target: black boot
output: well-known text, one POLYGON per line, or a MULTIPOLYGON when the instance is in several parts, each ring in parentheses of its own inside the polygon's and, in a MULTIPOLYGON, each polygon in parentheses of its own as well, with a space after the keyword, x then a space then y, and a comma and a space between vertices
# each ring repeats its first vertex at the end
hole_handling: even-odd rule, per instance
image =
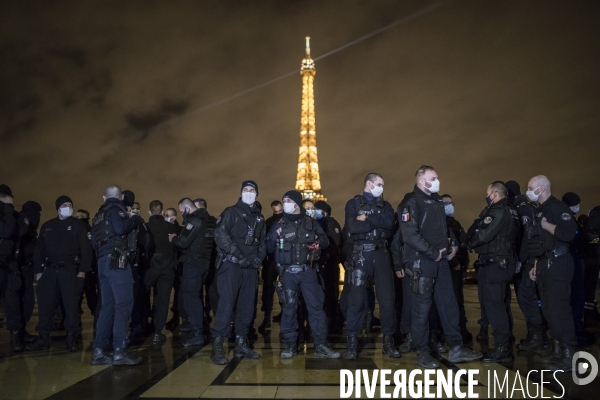
POLYGON ((412 335, 409 331, 406 336, 405 340, 399 348, 402 353, 407 353, 415 350, 414 345, 414 343, 412 339, 412 335))
POLYGON ((488 326, 483 326, 483 324, 480 328, 480 331, 476 337, 476 341, 479 342, 484 342, 484 343, 488 342, 488 326))
POLYGON ((548 364, 548 369, 553 371, 557 371, 561 370, 564 372, 572 372, 572 358, 575 352, 575 347, 561 343, 559 346, 559 352, 560 356, 552 362, 548 364))
POLYGON ((271 327, 271 313, 269 312, 265 312, 263 321, 259 327, 258 330, 259 333, 264 334, 266 333, 266 329, 272 328, 271 327))
POLYGON ((421 366, 425 368, 432 369, 439 368, 440 364, 432 357, 428 348, 426 349, 417 351, 416 360, 417 365, 421 366))
POLYGON ((282 359, 287 359, 291 358, 295 355, 297 354, 297 347, 296 343, 292 342, 287 342, 289 343, 285 343, 285 348, 281 353, 280 355, 282 359))
POLYGON ((452 363, 456 363, 472 361, 481 358, 482 356, 481 352, 472 350, 465 347, 461 345, 457 345, 452 347, 449 351, 448 360, 452 363))
POLYGON ((104 349, 99 348, 95 348, 92 356, 91 363, 93 365, 112 365, 112 354, 108 351, 104 349))
POLYGON ((534 355, 534 361, 539 363, 548 364, 553 362, 561 357, 560 348, 560 344, 558 340, 552 339, 550 342, 550 347, 546 353, 541 355, 534 355))
POLYGON ((10 332, 11 338, 11 350, 14 352, 20 352, 24 350, 24 349, 21 337, 21 333, 19 330, 15 330, 10 332))
POLYGON ((178 327, 180 323, 180 319, 178 314, 174 314, 172 318, 166 323, 166 329, 171 331, 178 327))
POLYGON ((68 352, 76 352, 80 349, 77 343, 77 334, 68 332, 66 336, 66 348, 68 352))
POLYGON ((521 343, 517 344, 517 349, 525 351, 530 351, 543 349, 546 347, 545 340, 543 332, 529 332, 526 339, 522 340, 521 343))
POLYGON ((441 333, 437 330, 432 330, 429 334, 429 346, 432 351, 439 353, 444 353, 448 352, 448 348, 441 343, 439 339, 441 333))
POLYGON ((33 342, 37 339, 37 335, 33 335, 28 333, 25 328, 22 331, 22 341, 25 343, 29 343, 33 342))
POLYGON ((512 349, 506 345, 498 344, 489 352, 484 355, 481 359, 482 362, 487 363, 498 363, 509 362, 513 360, 512 349))
POLYGON ((253 359, 257 359, 261 358, 260 354, 252 350, 248 345, 248 340, 246 336, 236 336, 236 345, 234 349, 234 357, 243 358, 253 359))
POLYGON ((223 337, 217 336, 213 338, 211 354, 210 358, 215 364, 220 365, 224 365, 228 363, 223 346, 223 337))
POLYGON ((394 339, 392 335, 384 335, 383 341, 382 354, 385 355, 389 356, 391 358, 401 358, 402 356, 401 352, 395 348, 395 346, 394 339))
POLYGON ((357 336, 355 335, 349 335, 347 341, 348 339, 347 347, 347 351, 345 355, 345 359, 349 360, 353 360, 357 358, 358 352, 358 343, 357 336))
POLYGON ((112 361, 112 366, 124 365, 128 365, 133 366, 142 363, 143 359, 139 356, 135 356, 131 354, 124 348, 115 348, 112 361))
POLYGON ((333 359, 337 359, 341 357, 340 353, 336 352, 325 344, 319 344, 315 345, 315 357, 324 357, 333 359))
POLYGON ((189 318, 185 318, 182 323, 179 327, 179 331, 182 333, 189 333, 193 332, 193 327, 192 329, 191 325, 189 321, 189 318))
POLYGON ((36 340, 36 341, 28 345, 25 349, 25 350, 30 351, 35 351, 46 350, 50 349, 51 345, 50 335, 48 334, 40 334, 36 340))
POLYGON ((201 330, 196 330, 198 331, 194 331, 194 333, 192 337, 185 342, 183 344, 184 347, 197 346, 201 346, 205 344, 205 341, 203 333, 201 330))

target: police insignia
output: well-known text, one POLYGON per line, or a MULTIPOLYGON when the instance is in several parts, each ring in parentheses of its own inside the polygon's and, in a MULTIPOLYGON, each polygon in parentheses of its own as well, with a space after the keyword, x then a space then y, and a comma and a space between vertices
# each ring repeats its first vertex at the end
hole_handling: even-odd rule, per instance
POLYGON ((568 213, 563 213, 561 216, 562 219, 566 221, 570 220, 571 219, 571 215, 568 213))
POLYGON ((487 216, 487 217, 484 218, 483 222, 486 224, 490 224, 492 221, 492 217, 487 216))
POLYGON ((126 213, 123 211, 119 211, 119 216, 124 217, 126 216, 126 213))
POLYGON ((26 218, 24 218, 24 223, 27 225, 29 225, 29 220, 26 218))
POLYGON ((410 216, 409 207, 404 207, 402 212, 401 219, 403 222, 407 222, 410 221, 410 216))
POLYGON ((90 241, 91 239, 91 232, 88 232, 87 235, 87 237, 90 241))
POLYGON ((190 223, 189 222, 186 226, 187 231, 188 230, 191 230, 193 227, 194 226, 190 223))
POLYGON ((338 233, 339 233, 339 229, 337 228, 335 228, 335 232, 338 233))

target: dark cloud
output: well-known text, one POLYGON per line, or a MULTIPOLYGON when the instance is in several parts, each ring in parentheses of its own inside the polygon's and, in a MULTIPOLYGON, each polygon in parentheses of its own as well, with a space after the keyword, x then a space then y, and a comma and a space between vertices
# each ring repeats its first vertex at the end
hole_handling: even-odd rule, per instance
MULTIPOLYGON (((103 187, 115 182, 134 191, 144 207, 155 197, 172 206, 183 196, 206 198, 215 214, 238 198, 240 181, 253 178, 261 187, 260 202, 267 204, 295 186, 301 83, 299 73, 200 113, 202 108, 297 69, 304 54, 304 36, 311 35, 312 54, 316 57, 423 9, 434 2, 281 2, 233 1, 211 2, 89 2, 64 1, 32 3, 0 2, 0 139, 2 155, 0 177, 14 189, 17 205, 33 198, 49 211, 56 196, 65 192, 91 213, 100 204, 103 187)), ((600 202, 597 178, 600 173, 597 151, 600 101, 599 2, 478 2, 450 1, 435 10, 318 61, 315 85, 319 158, 324 195, 329 196, 334 215, 342 219, 344 202, 360 191, 365 173, 376 170, 386 178, 385 196, 395 206, 412 187, 414 170, 423 163, 438 167, 443 191, 453 194, 459 218, 466 224, 484 207, 485 188, 490 181, 516 179, 525 187, 528 178, 541 172, 551 177, 557 196, 571 190, 580 194, 584 210, 600 202)))

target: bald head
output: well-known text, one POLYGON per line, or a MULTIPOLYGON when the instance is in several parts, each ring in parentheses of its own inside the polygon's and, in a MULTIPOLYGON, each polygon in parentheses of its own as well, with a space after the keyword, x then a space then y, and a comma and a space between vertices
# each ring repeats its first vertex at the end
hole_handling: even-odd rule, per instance
POLYGON ((120 187, 116 185, 110 185, 105 189, 104 196, 105 199, 112 198, 122 199, 122 191, 120 187))
POLYGON ((184 198, 179 201, 178 205, 181 212, 184 213, 187 211, 187 213, 191 213, 197 210, 198 209, 190 198, 184 198))
POLYGON ((535 176, 529 180, 527 190, 527 195, 530 199, 534 201, 538 201, 541 203, 545 202, 551 195, 551 182, 545 175, 539 175, 535 176))

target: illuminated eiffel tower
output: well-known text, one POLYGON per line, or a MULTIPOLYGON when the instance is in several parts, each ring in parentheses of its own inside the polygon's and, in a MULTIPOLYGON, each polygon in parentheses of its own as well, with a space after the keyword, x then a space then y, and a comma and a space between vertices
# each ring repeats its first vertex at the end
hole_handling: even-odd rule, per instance
POLYGON ((302 193, 303 199, 309 199, 313 201, 323 200, 327 200, 321 193, 321 187, 317 153, 315 112, 313 83, 316 72, 314 62, 310 55, 310 37, 306 37, 306 56, 302 61, 301 67, 302 85, 301 122, 300 131, 300 140, 298 166, 296 185, 296 189, 302 193))

